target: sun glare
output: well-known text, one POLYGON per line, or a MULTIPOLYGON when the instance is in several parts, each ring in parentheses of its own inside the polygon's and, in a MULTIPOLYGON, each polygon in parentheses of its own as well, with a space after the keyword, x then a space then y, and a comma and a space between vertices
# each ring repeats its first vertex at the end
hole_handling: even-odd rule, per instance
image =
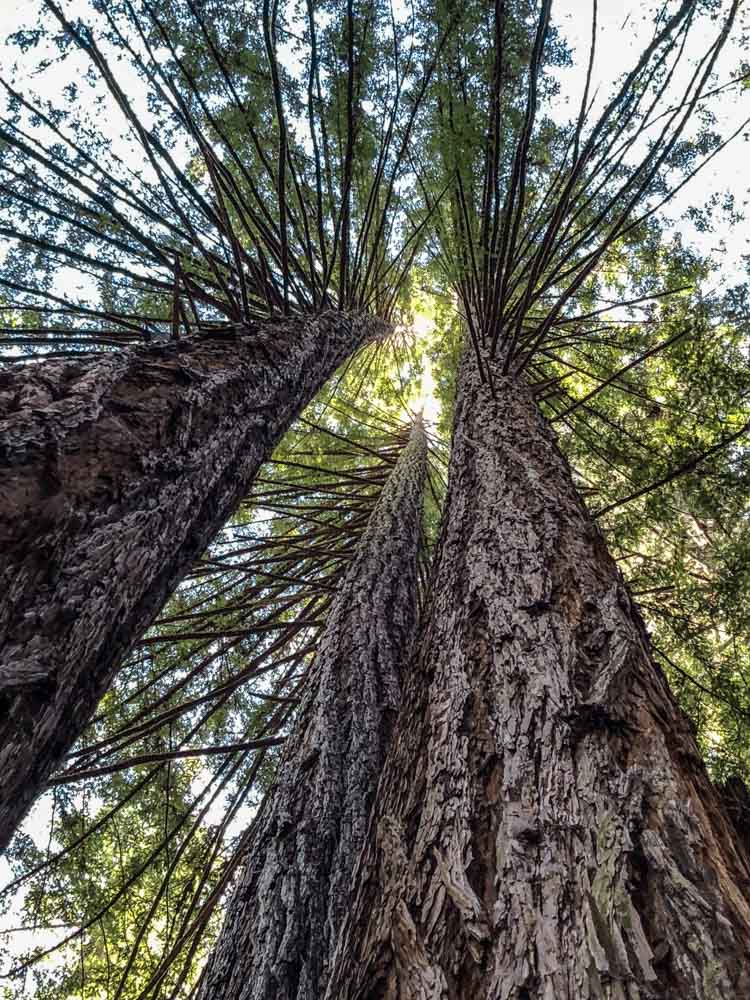
POLYGON ((420 387, 410 402, 410 408, 416 412, 421 412, 424 421, 429 425, 434 428, 439 420, 441 412, 441 404, 435 395, 435 382, 429 353, 427 349, 429 341, 434 333, 435 327, 434 320, 424 313, 416 312, 412 324, 412 332, 418 347, 423 368, 420 387))

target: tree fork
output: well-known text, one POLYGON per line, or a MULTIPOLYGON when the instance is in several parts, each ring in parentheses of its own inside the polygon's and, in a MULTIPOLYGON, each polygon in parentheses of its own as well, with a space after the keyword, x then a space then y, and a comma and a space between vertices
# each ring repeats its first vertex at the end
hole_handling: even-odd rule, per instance
POLYGON ((569 468, 526 386, 510 377, 494 376, 494 398, 466 353, 460 378, 446 511, 430 603, 374 805, 366 844, 353 880, 357 891, 343 930, 326 996, 332 1000, 490 1000, 709 1000, 750 995, 750 867, 699 756, 692 731, 650 654, 644 625, 599 532, 575 490, 569 468))
POLYGON ((198 1000, 319 1000, 323 995, 340 924, 350 900, 352 871, 364 840, 370 807, 400 699, 401 673, 410 653, 417 617, 417 558, 420 514, 427 455, 424 429, 418 420, 382 491, 329 614, 310 682, 275 782, 256 821, 256 832, 248 847, 248 863, 230 903, 222 932, 203 977, 198 1000))
POLYGON ((6 365, 0 369, 0 725, 0 848, 4 847, 49 776, 82 731, 112 679, 121 658, 157 614, 169 593, 235 508, 281 435, 337 367, 361 345, 386 333, 386 323, 367 316, 329 312, 316 317, 267 321, 230 337, 200 336, 164 345, 48 362, 6 365))

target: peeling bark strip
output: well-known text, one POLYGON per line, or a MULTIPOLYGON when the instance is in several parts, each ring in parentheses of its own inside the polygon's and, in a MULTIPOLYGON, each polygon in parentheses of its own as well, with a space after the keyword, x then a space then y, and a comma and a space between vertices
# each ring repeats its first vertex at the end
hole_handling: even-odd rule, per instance
POLYGON ((317 656, 313 683, 309 686, 277 777, 258 820, 257 835, 248 849, 248 863, 230 903, 220 938, 204 974, 198 1000, 319 1000, 323 996, 336 936, 351 896, 351 875, 364 840, 368 815, 399 701, 401 669, 410 652, 416 623, 417 555, 421 501, 426 464, 426 440, 420 422, 415 428, 383 490, 332 607, 317 656))
POLYGON ((646 1000, 723 1000, 750 996, 750 872, 698 755, 692 733, 649 654, 644 626, 599 533, 576 494, 568 467, 526 387, 498 376, 494 401, 466 361, 459 390, 447 506, 431 604, 374 805, 368 840, 355 876, 358 893, 343 931, 327 995, 331 1000, 646 1000))
POLYGON ((245 336, 188 340, 178 343, 0 370, 0 758, 0 848, 5 845, 49 775, 82 730, 114 675, 119 660, 153 619, 180 578, 232 512, 257 471, 292 420, 338 366, 362 344, 385 333, 385 324, 373 318, 327 313, 318 317, 260 324, 245 336))

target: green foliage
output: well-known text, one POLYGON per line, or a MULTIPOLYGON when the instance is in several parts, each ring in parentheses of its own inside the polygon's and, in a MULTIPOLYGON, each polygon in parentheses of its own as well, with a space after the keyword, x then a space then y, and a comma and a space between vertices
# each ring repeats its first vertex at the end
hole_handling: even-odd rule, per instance
MULTIPOLYGON (((154 135, 129 142, 142 158, 128 163, 87 116, 108 105, 101 75, 88 70, 53 103, 11 96, 0 165, 19 185, 0 191, 18 233, 33 237, 12 247, 2 263, 4 337, 16 355, 78 351, 194 332, 280 311, 351 305, 390 316, 397 333, 354 358, 292 428, 240 510, 178 590, 128 663, 47 798, 52 812, 45 840, 19 835, 8 860, 24 887, 16 895, 19 923, 73 935, 54 967, 38 961, 6 988, 9 997, 32 988, 43 998, 187 996, 216 928, 215 902, 231 883, 252 818, 268 788, 336 586, 402 439, 399 425, 420 407, 429 380, 442 407, 431 427, 431 480, 425 497, 422 581, 427 586, 429 553, 438 535, 460 352, 473 349, 491 379, 511 372, 528 379, 648 623, 657 659, 690 717, 714 778, 750 777, 750 372, 747 286, 711 292, 720 264, 700 256, 657 210, 722 142, 713 110, 698 88, 666 101, 689 31, 706 30, 714 41, 734 14, 733 3, 698 3, 688 19, 671 3, 653 21, 659 31, 678 18, 631 81, 616 81, 596 112, 584 104, 567 122, 550 111, 571 53, 543 3, 425 0, 407 11, 376 1, 289 3, 269 18, 269 4, 96 1, 93 32, 112 62, 130 66, 154 135), (87 259, 66 257, 76 281, 62 291, 55 245, 87 259), (177 167, 166 183, 145 163, 143 150, 177 167), (21 148, 20 131, 32 125, 42 159, 21 148), (241 272, 251 286, 251 309, 238 307, 241 272), (69 187, 76 174, 90 180, 88 193, 69 187), (684 130, 666 108, 689 111, 684 130)), ((16 37, 20 51, 65 65, 80 59, 81 41, 49 19, 16 37)), ((718 194, 685 214, 698 232, 710 230, 720 212, 734 226, 741 221, 735 198, 718 194)))
MULTIPOLYGON (((99 711, 45 797, 50 809, 44 846, 28 835, 17 837, 9 857, 13 880, 0 899, 14 900, 18 926, 41 929, 43 943, 25 933, 19 942, 10 934, 4 956, 12 971, 8 996, 23 995, 29 987, 46 1000, 65 997, 187 996, 219 926, 214 904, 228 888, 242 858, 254 817, 270 784, 304 684, 315 663, 315 651, 338 581, 351 562, 358 538, 409 432, 394 417, 404 411, 394 396, 372 404, 365 423, 342 390, 359 382, 373 360, 365 355, 343 377, 333 399, 329 390, 314 401, 258 477, 251 494, 167 604, 100 704, 99 711)), ((433 475, 425 512, 422 578, 442 499, 441 477, 433 475)))

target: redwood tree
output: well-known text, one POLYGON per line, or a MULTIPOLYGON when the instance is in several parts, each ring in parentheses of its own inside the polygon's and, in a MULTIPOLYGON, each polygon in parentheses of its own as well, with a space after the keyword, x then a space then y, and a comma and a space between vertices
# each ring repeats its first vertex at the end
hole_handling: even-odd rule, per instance
MULTIPOLYGON (((450 336, 435 349, 446 399, 456 384, 450 483, 428 605, 383 772, 326 995, 332 997, 611 997, 714 997, 747 993, 750 932, 747 856, 704 769, 690 725, 669 692, 630 594, 595 523, 684 479, 721 454, 739 482, 732 446, 747 431, 747 378, 740 310, 718 310, 700 294, 701 267, 659 226, 658 211, 723 144, 711 128, 710 101, 718 57, 735 21, 738 3, 675 2, 659 12, 644 50, 608 97, 593 85, 597 8, 593 6, 592 45, 578 114, 565 126, 541 113, 568 55, 543 2, 439 4, 420 10, 415 32, 394 29, 394 92, 408 109, 386 141, 409 166, 423 199, 406 213, 415 233, 430 231, 432 252, 421 273, 459 314, 465 348, 459 372, 450 336), (416 38, 432 52, 412 90, 401 82, 404 50, 416 38), (733 347, 740 374, 715 361, 712 339, 733 347), (691 406, 676 406, 674 384, 686 377, 691 406), (554 440, 551 421, 576 465, 572 472, 554 440), (662 364, 663 384, 643 373, 662 364)), ((315 149, 319 82, 314 53, 308 66, 309 143, 294 147, 276 110, 281 186, 296 192, 288 224, 304 232, 304 204, 326 203, 329 174, 341 182, 334 243, 369 259, 363 270, 341 263, 334 284, 345 299, 370 272, 389 274, 392 231, 376 205, 394 194, 390 181, 367 200, 357 249, 346 231, 357 201, 351 196, 382 162, 362 155, 375 129, 363 127, 357 69, 383 56, 357 35, 353 3, 327 29, 326 48, 347 67, 319 127, 346 120, 349 130, 333 168, 315 149), (294 180, 305 149, 314 151, 307 200, 294 180)), ((262 893, 275 867, 272 820, 285 805, 308 816, 288 772, 281 772, 279 795, 241 842, 262 847, 235 897, 270 924, 246 923, 238 902, 205 988, 234 999, 274 982, 233 968, 236 939, 251 965, 256 931, 263 934, 260 961, 267 959, 288 897, 262 893)), ((299 254, 281 237, 267 247, 276 305, 293 299, 296 276, 307 267, 303 235, 299 254)), ((171 277, 172 332, 189 331, 187 307, 199 270, 194 263, 171 277)), ((271 974, 294 979, 309 957, 294 951, 306 904, 292 893, 287 917, 289 966, 271 974)), ((288 757, 307 788, 327 781, 301 736, 288 757)), ((308 875, 295 849, 309 832, 281 827, 289 851, 286 887, 308 875)), ((235 190, 220 163, 204 150, 217 206, 235 190)), ((203 929, 210 904, 183 918, 181 941, 203 929)), ((273 54, 276 10, 265 4, 261 22, 264 47, 273 54)), ((242 297, 241 288, 209 273, 208 295, 242 297)), ((199 100, 190 61, 174 100, 199 100)), ((145 987, 128 983, 139 996, 158 994, 171 952, 145 987)), ((266 84, 275 104, 288 85, 277 62, 266 84)), ((237 205, 220 211, 225 239, 229 236, 237 205)), ((253 165, 273 188, 260 143, 253 165)), ((613 546, 636 533, 631 524, 609 535, 613 546)), ((67 767, 60 780, 108 770, 67 767)), ((102 745, 75 751, 96 764, 102 745)), ((310 960, 327 963, 332 936, 310 960)), ((677 522, 691 513, 674 504, 668 514, 677 522)), ((663 521, 649 527, 659 546, 663 521)), ((332 699, 334 678, 318 694, 332 699)), ((220 884, 236 871, 236 853, 220 884)), ((172 54, 181 69, 182 39, 172 54)), ((215 39, 200 21, 209 49, 215 39)), ((185 987, 181 970, 172 994, 185 987)))
POLYGON ((403 666, 409 657, 416 627, 421 500, 426 471, 427 445, 422 421, 418 419, 373 509, 346 574, 338 587, 285 754, 246 846, 247 862, 228 904, 223 929, 206 968, 198 995, 205 998, 240 995, 257 998, 318 998, 324 993, 340 926, 347 910, 354 868, 364 840, 368 816, 391 728, 399 708, 403 666))
POLYGON ((230 339, 190 339, 167 345, 11 368, 0 387, 0 426, 4 439, 0 501, 0 585, 5 595, 0 614, 0 689, 4 708, 0 732, 0 761, 4 776, 0 806, 0 844, 4 846, 51 774, 81 732, 110 683, 122 657, 158 613, 165 600, 247 492, 255 474, 300 409, 352 351, 385 332, 385 325, 376 319, 327 313, 315 318, 268 323, 230 339))
POLYGON ((1 132, 10 224, 1 231, 14 242, 1 283, 14 297, 4 307, 13 322, 2 331, 12 350, 2 377, 3 465, 1 583, 6 597, 0 617, 0 692, 3 708, 0 754, 5 776, 0 813, 0 846, 6 841, 90 717, 120 662, 180 579, 234 509, 284 431, 338 366, 389 329, 409 261, 419 246, 419 232, 402 220, 394 237, 406 137, 393 138, 397 120, 408 130, 421 96, 380 95, 383 68, 373 63, 372 47, 383 44, 380 13, 367 6, 359 28, 348 10, 349 56, 321 62, 312 10, 308 41, 311 160, 287 120, 298 82, 287 78, 277 58, 278 9, 264 5, 261 31, 246 19, 248 38, 270 77, 259 108, 250 113, 238 93, 242 78, 230 78, 216 30, 193 4, 167 20, 156 8, 101 10, 95 26, 72 20, 54 0, 46 0, 65 59, 72 49, 85 56, 132 148, 147 167, 146 175, 129 170, 83 117, 60 115, 6 81, 11 112, 1 132), (162 117, 156 127, 112 67, 125 54, 162 117), (60 265, 80 271, 88 296, 58 295, 60 265), (381 133, 363 147, 363 102, 374 99, 381 133), (206 48, 196 66, 183 40, 190 31, 202 33, 206 48), (219 82, 218 95, 197 84, 207 65, 219 82), (349 115, 341 117, 341 88, 345 82, 353 93, 349 115), (192 163, 181 167, 179 139, 192 153, 192 163), (136 350, 110 351, 142 340, 158 342, 136 350), (94 346, 108 351, 96 357, 80 356, 94 346))
MULTIPOLYGON (((400 714, 384 768, 356 881, 355 900, 341 938, 327 997, 407 998, 696 997, 742 996, 750 987, 750 862, 702 765, 690 725, 675 701, 651 652, 644 625, 601 534, 580 498, 546 417, 569 417, 610 385, 632 392, 627 374, 681 338, 697 335, 698 317, 685 317, 683 330, 619 360, 597 286, 583 294, 596 267, 647 225, 697 163, 683 158, 688 113, 697 106, 737 10, 731 3, 679 99, 651 118, 687 47, 695 5, 683 3, 660 21, 652 41, 596 117, 585 88, 578 120, 562 132, 536 119, 546 47, 550 45, 550 4, 543 1, 529 46, 528 77, 508 70, 515 42, 503 4, 493 11, 494 47, 472 61, 449 51, 437 111, 452 195, 439 232, 444 264, 463 312, 466 346, 458 376, 448 493, 429 604, 400 714), (591 373, 588 360, 599 339, 612 346, 616 364, 590 392, 576 398, 565 391, 573 372, 591 373), (514 145, 503 131, 501 113, 517 115, 514 145), (487 99, 478 105, 468 97, 485 78, 487 99), (647 147, 638 142, 656 119, 660 129, 647 147), (486 140, 475 143, 471 125, 484 119, 486 140), (560 158, 548 164, 541 141, 557 146, 560 158)), ((682 474, 702 459, 700 454, 660 480, 682 474)), ((747 423, 715 444, 725 447, 746 430, 747 423)))

